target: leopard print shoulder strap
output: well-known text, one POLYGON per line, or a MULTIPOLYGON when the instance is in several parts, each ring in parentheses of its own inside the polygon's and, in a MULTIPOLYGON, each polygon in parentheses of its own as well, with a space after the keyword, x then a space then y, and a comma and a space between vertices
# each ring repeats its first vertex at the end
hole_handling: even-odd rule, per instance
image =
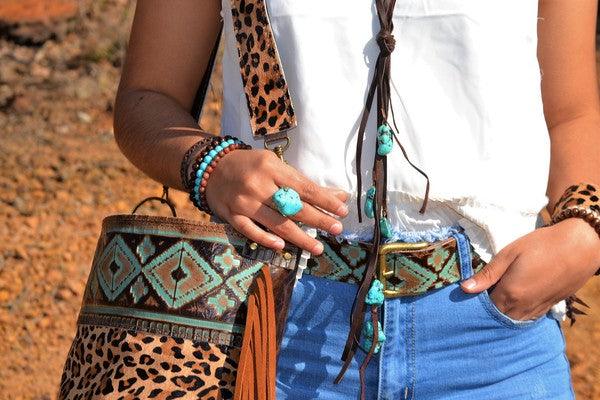
POLYGON ((262 138, 274 136, 295 127, 297 123, 289 91, 267 12, 266 0, 230 0, 233 21, 233 25, 238 51, 240 70, 248 107, 252 132, 255 138, 262 138))

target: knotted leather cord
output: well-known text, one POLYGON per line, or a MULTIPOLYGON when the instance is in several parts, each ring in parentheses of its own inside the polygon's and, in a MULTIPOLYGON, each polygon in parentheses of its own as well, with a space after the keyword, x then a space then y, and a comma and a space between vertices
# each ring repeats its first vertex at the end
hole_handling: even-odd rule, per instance
MULTIPOLYGON (((356 151, 357 203, 359 222, 362 222, 362 203, 361 199, 362 189, 361 165, 362 147, 367 124, 375 94, 377 94, 377 127, 388 123, 388 111, 391 105, 390 78, 391 54, 395 47, 395 40, 392 34, 393 28, 393 15, 395 0, 376 0, 376 7, 381 29, 376 38, 380 49, 375 66, 374 76, 369 88, 359 127, 356 151)), ((379 256, 378 251, 381 240, 380 219, 387 216, 386 200, 387 196, 387 158, 376 153, 374 158, 373 175, 373 184, 376 190, 375 194, 374 211, 375 216, 373 246, 368 259, 364 277, 354 302, 350 319, 350 329, 342 357, 343 365, 334 383, 340 383, 357 349, 361 326, 366 312, 365 297, 374 278, 379 256)), ((400 142, 396 134, 398 130, 392 110, 393 125, 396 132, 392 131, 393 136, 400 148, 403 155, 410 165, 427 179, 427 184, 422 206, 419 212, 424 214, 428 201, 430 184, 428 176, 420 169, 411 162, 405 149, 400 142)), ((378 336, 376 332, 378 328, 378 321, 374 325, 374 338, 371 348, 360 368, 361 392, 361 399, 365 399, 365 381, 364 376, 367 365, 373 354, 378 336)))

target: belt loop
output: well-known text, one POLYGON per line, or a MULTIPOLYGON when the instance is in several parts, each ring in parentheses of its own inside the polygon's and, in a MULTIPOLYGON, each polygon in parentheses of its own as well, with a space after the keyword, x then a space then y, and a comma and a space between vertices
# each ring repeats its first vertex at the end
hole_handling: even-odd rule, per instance
POLYGON ((461 226, 460 225, 454 234, 452 235, 455 239, 457 243, 458 255, 458 260, 460 265, 461 275, 461 280, 465 280, 469 278, 473 274, 472 263, 472 258, 469 239, 461 226))

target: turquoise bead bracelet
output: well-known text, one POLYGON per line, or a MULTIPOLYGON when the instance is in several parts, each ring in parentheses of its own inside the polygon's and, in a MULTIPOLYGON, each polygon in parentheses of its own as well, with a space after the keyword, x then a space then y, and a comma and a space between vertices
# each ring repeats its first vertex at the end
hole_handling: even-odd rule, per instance
POLYGON ((239 149, 247 149, 252 148, 240 140, 226 135, 225 137, 219 138, 204 150, 197 158, 192 170, 190 182, 190 199, 197 208, 211 215, 212 213, 206 201, 205 190, 209 177, 216 166, 217 162, 225 155, 232 151, 239 149))

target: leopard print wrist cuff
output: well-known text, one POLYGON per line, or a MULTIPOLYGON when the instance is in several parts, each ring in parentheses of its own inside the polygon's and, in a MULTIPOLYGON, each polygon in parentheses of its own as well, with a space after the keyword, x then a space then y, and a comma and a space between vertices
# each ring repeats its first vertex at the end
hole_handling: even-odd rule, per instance
MULTIPOLYGON (((570 186, 564 193, 556 205, 552 214, 552 225, 570 217, 581 218, 588 222, 600 236, 600 190, 598 185, 587 183, 578 183, 580 184, 570 186)), ((600 276, 600 268, 595 274, 600 276)))

